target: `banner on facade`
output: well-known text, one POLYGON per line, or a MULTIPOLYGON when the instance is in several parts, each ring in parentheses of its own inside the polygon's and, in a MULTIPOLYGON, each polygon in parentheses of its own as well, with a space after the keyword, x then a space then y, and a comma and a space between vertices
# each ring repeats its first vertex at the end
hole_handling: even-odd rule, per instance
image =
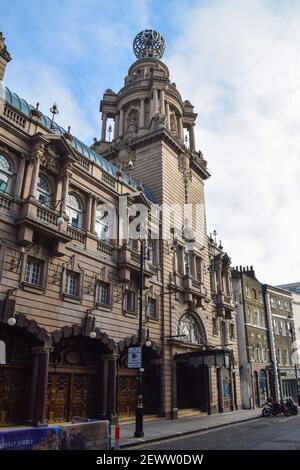
POLYGON ((0 450, 59 450, 59 427, 42 427, 40 428, 30 428, 14 430, 0 431, 0 450))
POLYGON ((109 449, 109 421, 96 421, 84 423, 68 424, 59 427, 59 446, 61 450, 102 450, 109 449))

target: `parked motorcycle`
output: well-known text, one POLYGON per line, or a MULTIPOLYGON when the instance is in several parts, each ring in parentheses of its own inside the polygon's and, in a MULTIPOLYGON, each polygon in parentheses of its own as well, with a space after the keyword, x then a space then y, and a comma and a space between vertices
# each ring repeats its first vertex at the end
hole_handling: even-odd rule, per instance
POLYGON ((286 407, 289 409, 292 415, 297 415, 298 413, 298 407, 296 403, 295 402, 292 397, 288 396, 287 398, 286 396, 285 403, 286 407))
POLYGON ((262 409, 262 416, 267 417, 268 417, 272 414, 273 416, 277 416, 281 414, 285 414, 283 415, 287 417, 291 415, 291 411, 287 405, 285 404, 283 400, 279 401, 274 401, 268 400, 265 404, 262 409))

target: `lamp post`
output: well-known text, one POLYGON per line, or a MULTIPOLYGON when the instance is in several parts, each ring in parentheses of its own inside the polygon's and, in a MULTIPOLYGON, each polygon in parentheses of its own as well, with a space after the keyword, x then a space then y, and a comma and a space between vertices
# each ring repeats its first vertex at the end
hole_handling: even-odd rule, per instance
MULTIPOLYGON (((136 415, 135 430, 134 437, 144 437, 143 424, 143 389, 142 391, 143 383, 143 369, 140 367, 138 371, 137 384, 137 398, 136 415)), ((140 278, 139 301, 139 316, 138 339, 138 344, 141 350, 141 366, 142 366, 142 329, 143 319, 142 315, 143 305, 144 276, 144 249, 145 239, 140 239, 141 244, 140 255, 140 278)))

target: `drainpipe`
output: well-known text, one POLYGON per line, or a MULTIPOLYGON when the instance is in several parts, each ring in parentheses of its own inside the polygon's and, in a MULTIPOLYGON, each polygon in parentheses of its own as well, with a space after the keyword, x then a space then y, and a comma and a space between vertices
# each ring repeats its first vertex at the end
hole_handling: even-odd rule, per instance
POLYGON ((271 360, 274 366, 274 377, 275 395, 275 399, 278 400, 281 398, 281 391, 279 387, 278 367, 277 362, 275 344, 272 318, 270 306, 270 298, 268 290, 267 285, 263 285, 264 298, 264 302, 267 315, 269 338, 271 360))

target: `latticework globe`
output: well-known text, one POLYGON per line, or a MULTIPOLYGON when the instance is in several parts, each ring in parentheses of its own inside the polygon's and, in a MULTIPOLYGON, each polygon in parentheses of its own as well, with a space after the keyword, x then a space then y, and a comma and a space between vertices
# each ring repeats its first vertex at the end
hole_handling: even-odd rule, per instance
POLYGON ((163 38, 160 33, 151 29, 147 29, 140 32, 135 38, 133 44, 133 50, 137 58, 140 59, 148 58, 155 59, 159 59, 162 57, 165 50, 165 42, 163 38))

